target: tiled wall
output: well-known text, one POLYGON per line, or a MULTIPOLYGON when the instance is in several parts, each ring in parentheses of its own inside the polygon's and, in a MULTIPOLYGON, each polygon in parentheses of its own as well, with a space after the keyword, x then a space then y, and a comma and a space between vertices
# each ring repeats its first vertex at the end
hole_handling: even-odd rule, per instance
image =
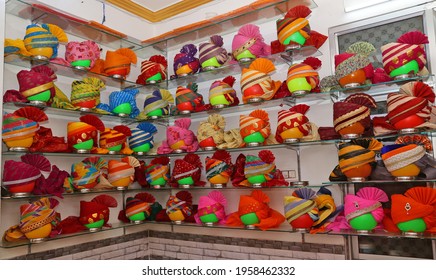
POLYGON ((146 259, 181 259, 185 260, 192 259, 202 260, 221 259, 242 259, 246 260, 253 259, 265 259, 269 260, 282 259, 345 259, 343 246, 337 245, 293 242, 225 237, 165 232, 148 230, 137 233, 131 234, 120 237, 110 238, 52 250, 25 255, 14 258, 20 260, 56 259, 73 260, 87 259, 98 260, 112 260, 119 259, 123 260, 146 259))

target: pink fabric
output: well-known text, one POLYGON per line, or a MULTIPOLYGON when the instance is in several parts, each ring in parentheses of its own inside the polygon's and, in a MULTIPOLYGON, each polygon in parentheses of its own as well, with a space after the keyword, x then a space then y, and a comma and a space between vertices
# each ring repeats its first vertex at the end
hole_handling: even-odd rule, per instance
POLYGON ((185 145, 179 148, 188 152, 193 152, 197 151, 199 147, 197 138, 195 134, 189 128, 191 124, 191 120, 187 118, 176 119, 174 126, 168 126, 166 133, 166 140, 163 141, 161 146, 158 149, 158 154, 167 154, 173 152, 171 146, 182 139, 185 141, 185 145))
POLYGON ((66 61, 70 63, 77 60, 91 60, 91 69, 94 65, 96 60, 100 58, 100 48, 94 41, 88 40, 83 42, 69 42, 66 47, 65 57, 66 61))
MULTIPOLYGON (((348 216, 347 215, 356 211, 361 210, 374 205, 380 201, 374 200, 370 200, 356 196, 357 195, 346 195, 344 199, 344 214, 346 218, 348 216), (358 205, 358 207, 355 206, 358 205)), ((375 220, 379 223, 381 222, 384 216, 384 213, 382 207, 378 207, 378 208, 370 212, 373 216, 375 220)))
POLYGON ((266 56, 270 54, 271 50, 270 46, 265 43, 258 26, 251 24, 247 24, 240 28, 238 32, 234 37, 232 43, 232 50, 234 51, 244 45, 248 41, 253 39, 257 41, 250 47, 248 49, 251 53, 257 57, 266 56))

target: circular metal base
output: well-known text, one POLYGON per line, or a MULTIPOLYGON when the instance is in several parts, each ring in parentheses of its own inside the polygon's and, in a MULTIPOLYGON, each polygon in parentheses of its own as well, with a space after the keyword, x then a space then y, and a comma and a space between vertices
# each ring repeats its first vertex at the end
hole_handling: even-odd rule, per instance
POLYGON ((88 68, 83 66, 73 66, 74 69, 77 70, 85 71, 89 69, 88 68))
POLYGON ((11 151, 16 152, 27 152, 29 149, 25 147, 11 147, 7 150, 11 151))
POLYGON ((259 97, 254 97, 249 99, 248 98, 247 103, 259 103, 264 101, 265 100, 259 97))
POLYGON ((414 176, 398 176, 400 177, 395 177, 395 181, 404 182, 408 181, 412 181, 416 179, 416 177, 414 176))
POLYGON ((93 110, 91 108, 81 107, 79 110, 82 112, 90 112, 93 110))
POLYGON ((179 220, 177 221, 172 221, 173 223, 179 225, 183 223, 184 222, 179 220))
POLYGON ((211 188, 222 188, 226 187, 226 184, 211 184, 211 186, 210 184, 211 188))
POLYGON ((193 186, 189 184, 183 184, 178 186, 181 188, 185 188, 184 189, 190 188, 193 186))
POLYGON ((209 227, 213 227, 215 224, 211 222, 206 222, 208 223, 203 223, 204 225, 209 227))
POLYGON ((256 226, 252 225, 245 225, 245 228, 250 230, 255 229, 256 229, 256 226))
POLYGON ((118 186, 117 185, 116 190, 123 191, 127 189, 127 187, 125 186, 118 186))
POLYGON ((261 188, 262 186, 262 184, 260 183, 255 183, 250 185, 252 186, 250 187, 255 188, 261 188))
POLYGON ((340 136, 342 137, 340 138, 348 140, 349 139, 354 139, 358 138, 362 136, 361 134, 345 134, 340 136))
POLYGON ((175 153, 181 153, 185 152, 181 149, 176 149, 172 151, 175 153))
POLYGON ((177 75, 179 77, 185 77, 189 75, 192 75, 194 73, 185 73, 177 75))
POLYGON ((352 177, 348 178, 348 181, 355 182, 362 182, 366 181, 366 178, 364 177, 352 177))
POLYGON ((228 105, 224 104, 215 104, 217 105, 213 105, 213 109, 222 109, 228 107, 228 105))
POLYGON ((395 80, 399 80, 411 78, 415 77, 416 75, 412 73, 407 73, 409 74, 402 74, 394 77, 393 79, 395 80))
POLYGON ((160 116, 149 116, 149 119, 155 120, 161 118, 160 116))
POLYGON ((30 104, 38 106, 45 106, 47 105, 46 102, 37 100, 36 100, 29 101, 30 104))
POLYGON ((29 239, 29 242, 35 244, 41 243, 47 240, 47 238, 36 238, 34 239, 29 239))
POLYGON ((79 154, 83 154, 90 153, 90 150, 82 149, 75 149, 74 152, 79 154))
POLYGON ((187 110, 183 110, 179 112, 180 115, 184 115, 191 114, 191 111, 187 110))
POLYGON ((153 188, 156 189, 160 189, 166 186, 162 185, 153 185, 153 188))
POLYGON ((119 154, 119 151, 109 151, 108 154, 113 155, 119 154))
POLYGON ((130 221, 131 224, 140 224, 144 223, 144 220, 137 220, 133 221, 130 221))
POLYGON ((49 61, 49 58, 45 56, 40 55, 36 55, 31 57, 36 60, 49 61))
POLYGON ((146 84, 156 84, 160 82, 161 81, 151 80, 150 81, 146 81, 146 84))
POLYGON ((309 229, 305 228, 294 228, 292 229, 296 232, 303 233, 308 233, 309 231, 309 229))
POLYGON ((117 74, 115 74, 111 76, 113 79, 120 79, 124 80, 124 76, 117 74))
POLYGON ((91 189, 85 188, 80 189, 80 192, 83 193, 87 193, 91 192, 91 189))
POLYGON ((206 66, 208 67, 204 67, 203 66, 202 71, 210 71, 218 68, 219 67, 211 66, 206 66))
POLYGON ((121 117, 127 117, 130 115, 123 113, 119 113, 118 116, 121 117))
POLYGON ((88 228, 89 232, 97 232, 101 230, 101 228, 89 228, 89 230, 88 228))
POLYGON ((303 96, 309 93, 311 91, 302 90, 299 90, 292 92, 292 95, 297 96, 303 96))
POLYGON ((11 193, 11 197, 15 198, 19 198, 28 197, 32 194, 29 192, 19 192, 15 193, 11 193))
POLYGON ((286 46, 285 51, 290 52, 295 51, 293 50, 297 50, 301 48, 301 45, 296 43, 292 43, 292 41, 290 44, 286 46))
POLYGON ((421 232, 403 232, 401 233, 405 236, 416 237, 423 236, 423 233, 421 232))
POLYGON ((296 186, 300 187, 304 187, 309 185, 309 182, 307 181, 298 181, 294 182, 291 182, 290 185, 294 187, 296 186))
POLYGON ((357 83, 352 83, 344 85, 344 88, 347 89, 351 89, 361 86, 361 84, 357 83))
POLYGON ((246 57, 239 59, 238 62, 241 63, 245 64, 254 60, 254 59, 249 57, 246 57))
POLYGON ((402 129, 397 132, 400 134, 410 134, 419 133, 420 131, 420 129, 418 128, 405 128, 407 129, 402 129))
POLYGON ((374 231, 372 230, 355 230, 356 233, 361 234, 370 234, 374 231))
POLYGON ((261 146, 262 143, 256 142, 251 142, 246 144, 248 145, 246 146, 251 147, 256 147, 261 146))
POLYGON ((212 151, 218 149, 216 147, 212 146, 208 146, 206 147, 202 147, 202 150, 207 151, 212 151))
POLYGON ((147 154, 144 152, 136 152, 133 154, 140 156, 147 154))
POLYGON ((300 139, 296 138, 286 138, 288 139, 284 139, 283 142, 285 144, 291 144, 300 142, 300 139))

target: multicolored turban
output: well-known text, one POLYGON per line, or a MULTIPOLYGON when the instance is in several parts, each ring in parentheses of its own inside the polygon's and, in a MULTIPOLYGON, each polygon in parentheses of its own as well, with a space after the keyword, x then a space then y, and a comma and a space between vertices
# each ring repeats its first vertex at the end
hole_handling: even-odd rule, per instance
POLYGON ((189 152, 194 152, 198 150, 198 141, 193 131, 189 130, 191 123, 191 119, 187 118, 183 118, 175 120, 174 126, 167 127, 166 136, 166 140, 163 141, 161 145, 158 149, 158 154, 167 154, 172 152, 177 149, 180 149, 189 152))
POLYGON ((112 92, 109 96, 109 104, 107 104, 101 103, 96 106, 96 108, 106 111, 110 113, 114 113, 114 109, 120 105, 125 104, 125 103, 129 104, 131 108, 131 113, 128 115, 132 118, 136 118, 139 115, 140 111, 137 106, 135 97, 139 92, 139 90, 135 88, 128 88, 130 89, 125 89, 121 91, 116 91, 112 92))
POLYGON ((131 136, 129 136, 129 147, 132 149, 148 143, 150 144, 150 148, 153 148, 154 143, 153 136, 157 131, 156 127, 153 124, 144 122, 137 125, 136 128, 131 130, 131 136))
POLYGON ((426 64, 426 54, 424 44, 429 44, 428 38, 426 35, 418 31, 411 31, 404 34, 397 39, 397 42, 391 43, 381 46, 383 66, 386 72, 386 73, 390 74, 394 70, 414 60, 418 63, 419 71, 423 70, 426 64))
POLYGON ((233 165, 231 162, 231 155, 227 151, 223 150, 218 150, 210 157, 206 157, 205 161, 206 167, 206 178, 209 180, 214 177, 218 175, 222 176, 229 181, 233 173, 233 165))
POLYGON ((229 102, 229 106, 235 106, 239 104, 239 100, 237 96, 236 92, 233 88, 233 85, 236 79, 232 76, 228 76, 221 81, 216 81, 211 84, 209 92, 209 104, 213 98, 216 97, 223 95, 228 102, 229 102))
POLYGON ((241 88, 243 96, 243 102, 246 103, 250 99, 255 97, 259 97, 265 100, 269 100, 273 98, 275 94, 281 86, 281 81, 273 81, 269 74, 276 70, 274 65, 271 60, 264 58, 257 58, 252 62, 248 68, 243 68, 241 75, 241 88), (249 89, 254 86, 260 86, 261 88, 262 94, 258 95, 253 95, 245 91, 249 89))
POLYGON ((245 178, 247 178, 259 175, 263 175, 267 181, 272 179, 274 173, 276 169, 275 160, 275 156, 271 151, 267 150, 263 150, 258 153, 258 156, 251 155, 247 155, 245 161, 244 172, 245 178))
POLYGON ((299 189, 294 191, 291 196, 284 196, 284 211, 286 220, 291 224, 292 222, 305 214, 308 214, 314 223, 319 220, 319 212, 315 198, 316 194, 314 190, 305 188, 303 189, 299 189))
POLYGON ((52 53, 50 59, 57 57, 59 43, 66 43, 68 40, 67 36, 63 30, 59 27, 53 24, 43 24, 40 26, 36 24, 31 24, 26 27, 26 34, 23 40, 25 46, 27 50, 34 55, 40 55, 38 48, 52 48, 52 53))
POLYGON ((196 46, 192 44, 185 44, 177 55, 174 58, 174 62, 173 66, 174 70, 174 73, 177 73, 177 70, 182 67, 186 65, 191 69, 192 69, 192 73, 196 73, 200 68, 200 64, 199 59, 195 57, 197 50, 196 46))
POLYGON ((261 34, 258 26, 251 24, 246 24, 239 29, 238 32, 234 37, 232 43, 232 55, 236 60, 240 54, 247 50, 251 52, 256 58, 258 57, 267 56, 271 53, 271 49, 269 45, 264 42, 264 39, 261 34))
MULTIPOLYGON (((108 165, 108 180, 110 184, 112 184, 117 181, 121 179, 128 178, 130 178, 130 182, 129 184, 134 181, 135 167, 141 166, 140 165, 139 161, 135 158, 131 156, 129 156, 121 159, 121 161, 115 160, 109 160, 108 165)), ((124 186, 122 187, 126 187, 128 186, 124 186)))
MULTIPOLYGON (((176 107, 180 104, 185 102, 189 102, 192 106, 193 107, 195 112, 205 111, 205 110, 209 109, 210 105, 206 106, 204 102, 203 96, 197 92, 198 90, 198 85, 195 83, 189 83, 187 87, 179 86, 177 87, 176 94, 176 107)), ((177 109, 177 111, 182 111, 179 109, 177 109)))
POLYGON ((374 74, 374 70, 370 60, 369 61, 369 56, 375 51, 375 47, 371 44, 367 42, 356 42, 349 46, 347 50, 343 53, 335 55, 335 75, 338 81, 342 78, 360 69, 364 70, 367 79, 372 79, 374 74))
POLYGON ((90 64, 89 68, 92 68, 97 60, 100 58, 100 54, 101 52, 100 48, 96 42, 89 40, 81 42, 70 42, 66 45, 65 56, 65 60, 70 63, 80 60, 90 60, 90 64))
POLYGON ((148 79, 158 74, 160 74, 161 78, 160 80, 166 80, 167 76, 167 61, 165 57, 161 55, 153 55, 147 60, 142 61, 141 64, 141 73, 138 77, 136 81, 137 84, 143 84, 143 85, 147 84, 147 79, 148 79))
POLYGON ((298 6, 291 8, 287 13, 284 18, 276 21, 277 29, 277 34, 280 44, 287 45, 285 40, 295 33, 298 32, 307 40, 310 36, 311 30, 309 22, 306 18, 311 14, 311 10, 307 6, 298 5, 298 6))
POLYGON ((248 116, 242 115, 241 114, 239 123, 240 129, 240 133, 243 139, 244 138, 258 131, 265 139, 269 137, 271 133, 271 129, 269 121, 269 116, 267 112, 260 109, 258 109, 251 112, 248 116))
POLYGON ((214 35, 210 37, 210 41, 206 43, 201 43, 199 46, 199 60, 200 64, 202 64, 206 61, 212 58, 216 58, 218 63, 222 65, 228 61, 230 57, 229 56, 225 48, 221 47, 223 46, 223 38, 218 35, 214 35))
POLYGON ((372 138, 370 139, 361 139, 353 140, 349 142, 345 143, 340 143, 339 148, 338 154, 339 158, 339 166, 342 172, 345 172, 354 168, 356 168, 365 164, 369 164, 375 162, 375 151, 380 151, 383 146, 378 140, 372 138))
POLYGON ((164 115, 168 115, 170 111, 170 104, 173 105, 174 103, 174 99, 170 92, 167 90, 159 89, 161 90, 155 90, 151 95, 147 95, 144 102, 143 111, 139 114, 138 118, 141 119, 147 119, 149 118, 148 114, 156 110, 161 110, 163 116, 164 115))
POLYGON ((82 107, 80 104, 84 102, 95 101, 94 107, 100 103, 100 90, 105 87, 105 83, 98 78, 92 77, 87 77, 79 81, 77 80, 72 82, 71 89, 71 104, 77 107, 82 107))
POLYGON ((166 181, 170 180, 169 169, 169 165, 170 161, 168 157, 162 157, 154 158, 150 163, 150 164, 145 167, 146 179, 149 184, 153 183, 152 182, 162 178, 166 181))
POLYGON ((265 193, 260 190, 253 190, 250 195, 241 195, 239 200, 238 211, 230 214, 227 219, 226 224, 232 226, 242 226, 243 224, 241 216, 248 214, 254 213, 256 216, 259 222, 253 225, 263 230, 267 230, 271 228, 275 228, 280 226, 285 220, 285 217, 277 211, 269 207, 270 198, 265 193))
POLYGON ((188 217, 192 215, 193 210, 192 203, 193 205, 192 196, 188 191, 180 191, 175 195, 171 195, 168 200, 166 204, 166 213, 172 221, 183 221, 188 217))
POLYGON ((146 218, 150 216, 152 211, 151 207, 155 202, 155 197, 152 195, 148 193, 142 192, 143 193, 138 193, 133 197, 128 197, 126 200, 126 205, 124 210, 120 211, 119 217, 120 216, 124 214, 126 218, 128 218, 132 217, 132 216, 140 213, 144 213, 146 218))
POLYGON ((75 189, 79 190, 86 189, 91 189, 95 188, 100 181, 102 175, 107 173, 108 163, 103 158, 99 157, 88 157, 80 162, 72 164, 71 171, 71 177, 66 180, 64 187, 67 192, 71 192, 75 189))
POLYGON ((131 136, 131 131, 127 126, 119 125, 120 126, 115 126, 113 129, 107 128, 100 134, 99 145, 101 149, 106 149, 119 145, 125 145, 127 140, 127 136, 131 136))
POLYGON ((320 60, 314 57, 308 57, 301 63, 291 65, 288 69, 286 82, 287 84, 291 81, 298 78, 305 78, 307 82, 310 86, 313 92, 319 85, 320 80, 318 72, 316 70, 320 68, 322 64, 320 60))
POLYGON ((305 115, 310 108, 311 107, 305 104, 300 104, 293 107, 288 110, 280 110, 278 113, 278 119, 277 128, 275 136, 276 140, 280 143, 283 143, 283 139, 281 135, 284 131, 294 128, 296 128, 301 132, 303 136, 308 136, 311 132, 311 125, 309 120, 305 115))
POLYGON ((103 122, 97 117, 93 115, 85 115, 80 117, 80 122, 69 122, 67 126, 67 140, 69 146, 72 150, 74 145, 93 139, 94 141, 94 146, 99 146, 97 141, 98 137, 98 131, 104 132, 105 128, 103 122))
POLYGON ((195 219, 198 224, 202 224, 201 217, 207 215, 211 214, 215 214, 218 219, 218 224, 225 224, 226 215, 225 210, 226 205, 227 207, 227 200, 223 194, 219 191, 215 190, 210 192, 207 196, 200 196, 198 204, 198 212, 194 215, 195 219))
POLYGON ((403 144, 395 144, 391 145, 388 145, 382 148, 382 158, 385 166, 388 171, 391 172, 407 166, 407 165, 412 164, 418 161, 425 156, 425 150, 423 146, 419 146, 415 144, 401 145, 403 144))

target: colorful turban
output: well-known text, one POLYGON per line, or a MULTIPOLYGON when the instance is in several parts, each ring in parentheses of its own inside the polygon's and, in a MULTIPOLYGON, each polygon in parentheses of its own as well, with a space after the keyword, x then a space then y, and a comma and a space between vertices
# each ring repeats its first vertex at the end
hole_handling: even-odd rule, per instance
POLYGON ((153 183, 152 182, 162 178, 166 181, 170 180, 169 171, 169 158, 167 157, 157 157, 159 158, 154 158, 150 163, 150 164, 145 167, 146 179, 149 184, 153 183))
POLYGON ((186 154, 183 159, 176 159, 174 163, 174 167, 172 171, 172 182, 176 182, 182 179, 190 177, 193 179, 195 186, 199 186, 204 184, 204 182, 201 182, 200 179, 203 166, 199 156, 195 154, 186 154))
POLYGON ((65 54, 65 58, 67 62, 72 63, 79 60, 90 60, 90 64, 89 68, 92 68, 99 57, 100 59, 100 52, 101 54, 100 48, 96 42, 89 40, 81 42, 69 42, 66 46, 65 54))
POLYGON ((239 128, 234 128, 224 132, 224 142, 216 147, 219 149, 236 148, 244 147, 243 146, 245 145, 243 140, 241 136, 239 128))
POLYGON ((426 35, 418 31, 412 31, 406 33, 399 37, 395 43, 389 43, 385 45, 381 46, 383 66, 386 72, 386 73, 390 74, 394 70, 414 60, 418 63, 419 70, 421 70, 425 67, 426 61, 426 54, 425 50, 424 45, 429 43, 428 38, 426 35))
POLYGON ((238 60, 238 56, 242 53, 247 50, 251 52, 256 58, 258 57, 267 56, 271 53, 271 49, 269 45, 264 42, 264 39, 261 34, 258 26, 251 24, 246 24, 239 29, 237 34, 234 37, 232 43, 232 54, 234 58, 238 60))
POLYGON ((17 54, 25 56, 32 56, 32 53, 28 52, 24 44, 23 40, 19 39, 13 39, 5 38, 4 43, 4 56, 7 56, 13 54, 17 54))
POLYGON ((319 213, 315 199, 316 194, 314 190, 306 188, 302 189, 299 189, 293 192, 291 196, 284 196, 284 211, 286 220, 290 223, 307 213, 314 222, 319 221, 319 213))
POLYGON ((153 124, 144 122, 137 125, 136 128, 131 130, 131 135, 129 138, 129 145, 131 149, 133 149, 140 146, 148 143, 150 144, 150 148, 153 148, 154 143, 153 136, 157 131, 156 127, 153 124))
MULTIPOLYGON (((182 103, 187 102, 189 102, 193 108, 195 112, 198 112, 203 111, 208 109, 205 105, 203 98, 203 96, 197 92, 199 86, 195 83, 189 83, 187 87, 179 86, 177 87, 176 94, 176 106, 178 106, 182 103)), ((178 109, 178 111, 183 111, 179 109, 178 109)))
POLYGON ((298 5, 298 6, 291 8, 287 13, 284 18, 276 21, 277 29, 277 35, 279 40, 281 44, 286 45, 286 39, 290 37, 293 33, 299 32, 307 40, 310 36, 311 31, 310 27, 309 22, 306 18, 311 14, 311 10, 307 6, 298 5))
POLYGON ((425 231, 434 233, 436 230, 436 190, 428 187, 414 187, 407 190, 404 195, 398 194, 391 195, 391 214, 394 224, 398 226, 398 224, 416 219, 422 218, 426 227, 425 231))
POLYGON ((242 226, 243 224, 241 216, 248 214, 254 213, 259 221, 259 222, 253 225, 261 229, 262 230, 266 230, 270 228, 275 228, 284 222, 285 219, 284 216, 277 211, 269 207, 270 198, 265 193, 260 190, 253 190, 250 195, 241 195, 239 202, 238 211, 233 213, 229 215, 227 219, 226 224, 232 226, 242 226))
POLYGON ((338 154, 339 158, 339 167, 343 173, 358 167, 375 162, 375 151, 380 151, 383 147, 381 143, 377 140, 373 138, 368 139, 353 139, 352 141, 344 143, 340 143, 339 148, 338 154))
POLYGON ((141 166, 139 162, 136 158, 129 156, 121 159, 121 161, 115 160, 109 160, 108 165, 108 180, 110 184, 111 184, 121 179, 128 178, 130 178, 130 182, 129 184, 134 181, 135 167, 141 166))
POLYGON ((126 103, 130 105, 131 109, 131 111, 129 115, 131 118, 136 118, 139 114, 140 111, 137 107, 135 98, 136 96, 139 92, 139 90, 135 88, 128 88, 130 89, 125 89, 121 91, 116 91, 112 92, 109 96, 109 104, 105 104, 101 103, 96 106, 96 108, 112 113, 116 113, 114 111, 119 105, 126 104, 126 103))
MULTIPOLYGON (((38 122, 47 121, 48 119, 47 115, 41 110, 35 107, 28 106, 19 109, 12 113, 3 116, 2 135, 2 140, 6 143, 8 147, 14 147, 16 146, 13 141, 16 141, 28 138, 33 138, 40 127, 38 122)), ((30 143, 29 147, 32 145, 30 143)))
POLYGON ((156 90, 151 94, 146 96, 143 108, 145 109, 139 114, 138 118, 141 119, 146 119, 149 117, 148 114, 156 110, 161 110, 163 116, 164 115, 168 115, 170 110, 170 104, 174 104, 174 99, 170 92, 167 90, 159 89, 161 90, 156 90))
POLYGON ((241 136, 244 138, 258 131, 265 139, 269 137, 271 133, 271 129, 270 126, 268 113, 266 111, 259 109, 253 111, 247 116, 241 115, 239 123, 241 136))
POLYGON ((55 25, 51 24, 43 24, 40 26, 36 24, 32 24, 27 26, 26 30, 26 34, 23 41, 25 46, 28 51, 34 55, 42 55, 47 56, 43 54, 45 53, 40 53, 39 48, 51 48, 52 50, 50 58, 57 58, 58 47, 60 42, 65 43, 68 41, 67 35, 65 33, 61 28, 55 25))
POLYGON ((229 102, 229 106, 234 106, 239 104, 239 100, 237 96, 236 92, 233 88, 233 85, 236 79, 232 76, 228 76, 221 81, 216 81, 211 84, 209 92, 209 103, 211 103, 211 100, 215 97, 217 97, 223 95, 228 102, 229 102))
POLYGON ((166 138, 158 149, 158 154, 167 154, 179 149, 189 152, 194 152, 198 150, 198 141, 193 131, 189 130, 191 123, 191 119, 187 118, 183 118, 175 120, 174 125, 167 127, 166 134, 166 138))
POLYGON ((108 75, 118 74, 119 71, 124 74, 120 76, 127 76, 130 72, 130 67, 132 63, 135 64, 137 63, 137 57, 134 51, 128 48, 121 48, 115 51, 106 51, 106 58, 104 64, 104 72, 108 75))
POLYGON ((207 43, 201 43, 199 46, 199 60, 200 64, 202 64, 206 61, 212 58, 216 58, 218 63, 222 65, 228 61, 229 57, 229 56, 226 50, 222 47, 223 45, 223 38, 218 35, 214 35, 210 37, 210 41, 207 43))
POLYGON ((80 201, 80 215, 79 220, 82 225, 85 225, 97 222, 104 219, 104 226, 108 226, 109 216, 110 212, 109 207, 113 208, 117 206, 117 201, 112 197, 108 195, 103 194, 95 197, 90 202, 84 201, 80 201))
POLYGON ((81 104, 83 103, 93 101, 95 101, 93 108, 100 103, 100 90, 104 88, 105 86, 104 82, 98 78, 91 77, 87 77, 82 79, 82 81, 73 81, 71 88, 71 102, 74 106, 79 107, 88 107, 81 104))
POLYGON ((365 130, 371 127, 370 109, 377 107, 375 100, 369 95, 362 93, 357 93, 349 96, 343 101, 339 102, 335 102, 333 105, 333 120, 335 131, 338 132, 341 130, 357 123, 360 123, 361 127, 365 130))
POLYGON ((206 178, 209 180, 218 175, 219 175, 230 181, 233 171, 233 165, 231 162, 231 155, 227 151, 223 150, 218 150, 214 152, 213 157, 206 157, 205 161, 206 167, 206 178))
POLYGON ((114 129, 106 128, 105 128, 104 132, 101 133, 100 136, 99 142, 100 148, 107 149, 118 145, 122 145, 126 143, 127 137, 131 135, 131 132, 129 128, 125 126, 119 125, 121 126, 115 126, 114 129))
POLYGON ((195 219, 198 224, 202 224, 201 217, 207 215, 211 214, 215 214, 218 220, 218 223, 223 224, 225 223, 226 214, 225 212, 225 208, 227 205, 227 200, 223 194, 219 191, 215 190, 210 192, 207 196, 200 196, 198 204, 198 211, 195 215, 195 219))
POLYGON ((199 142, 200 146, 202 146, 201 142, 211 137, 213 138, 213 142, 217 145, 216 146, 220 145, 224 143, 224 129, 226 124, 225 119, 224 117, 218 114, 213 114, 208 117, 207 121, 200 122, 200 124, 198 128, 197 138, 199 142))
POLYGON ((148 79, 158 74, 162 75, 160 80, 166 80, 167 76, 167 61, 165 57, 161 55, 154 55, 149 58, 149 60, 145 60, 141 62, 141 73, 138 77, 136 81, 137 84, 143 84, 143 85, 147 84, 147 79, 148 79))
POLYGON ((93 115, 85 115, 80 118, 80 122, 69 122, 67 126, 67 138, 69 147, 73 149, 74 145, 93 139, 94 141, 94 146, 97 146, 98 131, 103 132, 105 129, 103 122, 97 117, 93 115))
POLYGON ((53 224, 53 229, 59 220, 59 215, 54 209, 59 203, 58 201, 52 198, 41 198, 41 199, 32 203, 25 204, 20 206, 20 215, 21 215, 19 227, 21 232, 25 234, 35 230, 44 226, 48 224, 53 224))
POLYGON ((177 73, 177 70, 182 67, 186 65, 191 69, 192 69, 192 73, 196 73, 199 69, 200 68, 200 64, 199 59, 195 57, 196 52, 197 54, 197 49, 195 45, 191 44, 185 44, 177 55, 174 58, 174 62, 173 66, 174 70, 174 73, 177 73))
MULTIPOLYGON (((28 184, 35 182, 42 176, 41 172, 51 172, 51 165, 47 158, 41 155, 35 154, 27 154, 20 157, 22 161, 6 160, 3 167, 3 185, 12 193, 19 193, 21 188, 28 184)), ((28 190, 33 191, 33 187, 28 190)))
POLYGON ((387 170, 390 172, 397 170, 406 166, 414 163, 418 161, 425 156, 425 150, 423 146, 419 146, 415 144, 402 145, 400 144, 395 144, 391 145, 388 145, 382 148, 382 158, 387 170))
POLYGON ((373 67, 368 57, 376 50, 373 45, 367 42, 356 42, 349 46, 347 50, 343 53, 335 55, 335 75, 338 80, 356 71, 361 69, 365 71, 365 75, 367 79, 371 79, 373 77, 374 71, 373 67))
POLYGON ((364 187, 359 190, 355 195, 349 194, 345 196, 344 201, 344 214, 347 221, 349 222, 353 219, 361 216, 368 213, 372 214, 372 215, 377 223, 379 224, 383 221, 384 214, 381 203, 390 201, 387 195, 383 190, 375 187, 364 187))
POLYGON ((281 135, 284 131, 294 128, 296 128, 300 131, 303 136, 308 136, 311 132, 311 125, 308 118, 305 115, 310 108, 310 106, 304 104, 300 104, 293 107, 288 110, 280 110, 278 113, 278 119, 277 128, 275 136, 276 140, 280 143, 283 143, 283 139, 281 135))
POLYGON ((71 169, 71 177, 64 185, 68 192, 73 190, 72 188, 79 190, 84 189, 93 189, 98 184, 100 180, 100 176, 107 172, 108 163, 104 159, 100 157, 88 157, 80 162, 72 164, 71 169))
POLYGON ((132 217, 132 216, 140 213, 144 213, 146 218, 150 216, 151 212, 151 207, 154 202, 155 204, 155 197, 152 195, 148 193, 142 192, 144 193, 138 193, 133 197, 128 197, 126 200, 126 204, 124 212, 125 216, 128 218, 132 217))
POLYGON ((268 180, 272 179, 274 173, 276 168, 276 166, 274 162, 275 158, 273 153, 268 150, 263 150, 258 153, 258 156, 251 155, 247 155, 245 160, 244 173, 246 178, 247 178, 259 175, 264 175, 265 179, 268 180))
POLYGON ((269 74, 276 70, 274 65, 271 60, 264 58, 258 58, 252 62, 248 68, 243 68, 241 75, 241 88, 243 96, 243 100, 245 104, 250 98, 259 97, 264 100, 268 100, 272 99, 277 91, 281 85, 281 81, 273 81, 269 74), (262 92, 253 94, 247 91, 254 86, 260 86, 262 92))
POLYGON ((187 191, 180 191, 175 195, 171 195, 168 200, 166 204, 166 213, 172 221, 184 221, 187 217, 191 216, 193 210, 192 207, 192 195, 187 191))
POLYGON ((39 94, 48 90, 50 91, 50 98, 48 102, 49 103, 55 95, 56 91, 55 86, 53 82, 55 78, 54 72, 46 65, 42 65, 37 68, 34 68, 30 70, 22 70, 17 73, 17 77, 19 85, 19 91, 22 95, 28 99, 33 96, 39 94))
POLYGON ((316 206, 318 209, 318 215, 319 219, 312 225, 315 226, 319 226, 323 225, 326 221, 334 215, 336 211, 336 205, 330 190, 329 190, 324 186, 320 188, 315 197, 314 200, 316 202, 316 206))
MULTIPOLYGON (((320 81, 318 73, 319 72, 315 71, 321 67, 321 62, 319 59, 312 57, 308 57, 301 63, 291 65, 288 69, 286 82, 288 83, 293 80, 299 78, 305 78, 307 82, 311 87, 311 91, 318 87, 320 81)), ((292 90, 288 87, 290 91, 292 90)))

